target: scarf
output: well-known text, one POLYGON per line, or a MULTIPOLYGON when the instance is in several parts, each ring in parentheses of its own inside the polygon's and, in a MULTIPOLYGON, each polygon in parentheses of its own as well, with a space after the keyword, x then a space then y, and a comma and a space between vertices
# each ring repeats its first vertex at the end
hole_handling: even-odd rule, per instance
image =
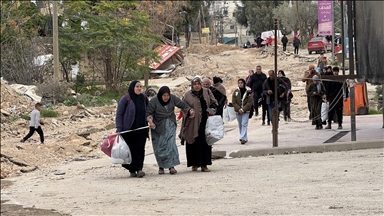
POLYGON ((157 98, 162 106, 166 106, 170 101, 170 97, 169 100, 166 102, 164 102, 162 98, 162 96, 166 93, 168 93, 170 96, 170 91, 169 87, 165 86, 162 86, 159 90, 157 94, 157 98))

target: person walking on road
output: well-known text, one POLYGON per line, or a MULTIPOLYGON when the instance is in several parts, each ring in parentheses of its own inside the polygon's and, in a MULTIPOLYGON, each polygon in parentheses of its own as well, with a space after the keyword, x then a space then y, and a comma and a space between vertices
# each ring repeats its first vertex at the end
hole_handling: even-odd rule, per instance
POLYGON ((290 111, 290 106, 291 100, 293 97, 293 95, 291 91, 291 83, 290 79, 285 76, 285 72, 283 70, 279 70, 278 73, 278 77, 284 81, 287 86, 287 93, 281 102, 281 107, 283 112, 284 118, 285 121, 289 121, 291 120, 290 111))
POLYGON ((178 107, 188 114, 190 118, 194 118, 194 110, 185 102, 176 96, 170 93, 170 89, 166 86, 162 86, 159 90, 156 96, 151 99, 146 110, 146 114, 149 125, 151 129, 151 134, 152 144, 157 163, 159 167, 159 174, 164 174, 164 168, 168 168, 170 174, 176 174, 177 172, 174 167, 180 164, 178 151, 176 143, 176 132, 177 124, 176 122, 175 107, 178 107))
POLYGON ((191 90, 187 91, 184 95, 182 100, 186 102, 195 112, 195 118, 190 118, 188 114, 184 112, 180 134, 181 142, 183 145, 186 141, 186 147, 187 167, 192 167, 192 171, 197 171, 198 167, 201 167, 201 172, 210 172, 207 166, 212 164, 211 156, 212 154, 212 147, 207 144, 205 131, 208 115, 207 108, 216 109, 218 104, 214 96, 210 90, 202 87, 202 81, 200 77, 196 77, 191 80, 191 90))
POLYGON ((41 144, 44 144, 44 136, 43 131, 41 127, 40 118, 40 111, 42 107, 42 104, 40 103, 36 103, 35 105, 35 109, 31 112, 30 117, 30 128, 29 132, 24 138, 19 141, 23 143, 27 140, 33 135, 35 131, 39 134, 41 144))
MULTIPOLYGON (((310 84, 313 82, 313 76, 317 75, 320 79, 321 77, 320 73, 316 72, 315 67, 312 63, 310 66, 309 64, 309 68, 308 70, 304 72, 304 75, 301 81, 306 83, 305 91, 307 92, 310 84)), ((309 112, 311 111, 311 104, 310 102, 311 96, 307 94, 307 104, 309 112)))
POLYGON ((225 103, 226 105, 227 97, 223 94, 217 89, 211 85, 211 80, 208 78, 204 78, 202 81, 203 87, 208 89, 211 90, 211 91, 218 103, 218 104, 215 115, 220 115, 222 118, 223 114, 223 110, 225 103))
POLYGON ((284 34, 281 40, 281 41, 283 45, 283 51, 286 51, 286 47, 288 42, 288 39, 285 34, 284 34))
POLYGON ((238 82, 238 87, 234 92, 232 96, 232 102, 234 109, 235 110, 239 128, 240 136, 239 141, 240 139, 241 144, 245 144, 248 140, 247 134, 247 130, 249 118, 249 113, 251 110, 252 104, 251 89, 247 86, 244 84, 246 83, 244 79, 239 79, 238 82))
MULTIPOLYGON (((253 105, 255 112, 255 116, 258 116, 259 112, 259 104, 258 102, 261 97, 261 95, 263 91, 262 86, 264 82, 267 78, 266 73, 265 75, 262 71, 262 67, 261 66, 257 66, 256 69, 256 73, 253 74, 250 79, 250 85, 253 95, 253 105)), ((267 111, 263 108, 262 114, 263 116, 262 115, 263 126, 265 123, 265 116, 267 111)), ((269 118, 268 121, 269 123, 269 118)))
POLYGON ((310 103, 311 103, 310 108, 311 106, 310 117, 312 120, 312 125, 316 125, 315 129, 317 130, 319 129, 323 129, 321 115, 321 110, 322 102, 326 97, 325 92, 326 94, 326 91, 323 83, 321 83, 319 77, 315 74, 312 79, 313 81, 309 86, 307 92, 307 96, 308 94, 311 98, 310 103))
MULTIPOLYGON (((116 114, 116 131, 117 133, 129 130, 132 130, 147 126, 148 126, 146 118, 146 108, 148 103, 148 99, 142 92, 142 84, 137 80, 135 80, 130 83, 128 90, 128 94, 121 97, 118 103, 116 114)), ((130 171, 130 177, 138 177, 140 178, 145 176, 145 172, 142 171, 144 162, 145 154, 145 148, 146 140, 148 137, 148 129, 143 129, 121 134, 121 135, 128 145, 130 149, 132 156, 132 160, 131 164, 122 164, 122 167, 130 171)))
POLYGON ((300 44, 301 46, 301 42, 299 38, 297 37, 295 37, 293 42, 294 50, 294 54, 297 54, 298 56, 299 49, 300 44))
POLYGON ((273 70, 269 70, 268 73, 269 76, 265 81, 263 85, 263 92, 266 96, 266 102, 268 105, 270 119, 272 119, 272 110, 276 107, 279 111, 279 108, 281 105, 281 100, 285 98, 287 90, 287 87, 285 83, 281 78, 277 77, 275 77, 275 73, 273 70), (273 92, 275 91, 275 79, 277 79, 277 92, 273 92), (278 102, 277 106, 275 103, 275 94, 277 94, 278 102))
MULTIPOLYGON (((337 82, 326 81, 328 82, 325 86, 327 99, 330 105, 330 107, 328 119, 328 125, 324 128, 327 129, 331 129, 331 121, 336 118, 334 118, 335 113, 337 116, 338 128, 336 129, 342 129, 343 109, 343 102, 346 102, 349 95, 348 96, 348 91, 347 86, 345 82, 337 82)), ((339 67, 335 67, 331 70, 333 70, 333 74, 334 76, 338 76, 339 72, 339 67)))

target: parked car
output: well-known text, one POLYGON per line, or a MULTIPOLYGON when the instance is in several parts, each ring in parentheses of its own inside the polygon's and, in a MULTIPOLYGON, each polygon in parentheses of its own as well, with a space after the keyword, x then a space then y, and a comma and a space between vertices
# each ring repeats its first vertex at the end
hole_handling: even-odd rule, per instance
POLYGON ((308 49, 309 54, 312 54, 312 52, 320 53, 319 52, 325 53, 328 51, 332 51, 332 46, 331 42, 330 42, 324 37, 313 37, 308 43, 307 49, 308 49))

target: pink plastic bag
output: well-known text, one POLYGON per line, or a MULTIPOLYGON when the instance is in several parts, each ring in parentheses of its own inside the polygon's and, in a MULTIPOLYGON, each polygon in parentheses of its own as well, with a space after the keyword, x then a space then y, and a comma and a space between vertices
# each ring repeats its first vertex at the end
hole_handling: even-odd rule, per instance
POLYGON ((115 140, 118 135, 119 134, 112 134, 108 135, 106 139, 105 138, 101 146, 101 151, 102 151, 107 155, 110 157, 111 157, 111 151, 115 140))

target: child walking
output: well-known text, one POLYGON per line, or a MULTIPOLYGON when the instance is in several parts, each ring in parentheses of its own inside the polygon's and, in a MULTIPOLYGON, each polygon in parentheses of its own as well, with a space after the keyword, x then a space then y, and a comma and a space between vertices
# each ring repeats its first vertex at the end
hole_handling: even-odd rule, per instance
POLYGON ((20 140, 20 142, 24 142, 28 139, 33 135, 36 130, 40 137, 41 144, 44 144, 44 136, 40 123, 40 112, 42 105, 43 104, 37 103, 35 105, 35 109, 31 112, 30 119, 30 130, 29 132, 24 138, 20 140))

